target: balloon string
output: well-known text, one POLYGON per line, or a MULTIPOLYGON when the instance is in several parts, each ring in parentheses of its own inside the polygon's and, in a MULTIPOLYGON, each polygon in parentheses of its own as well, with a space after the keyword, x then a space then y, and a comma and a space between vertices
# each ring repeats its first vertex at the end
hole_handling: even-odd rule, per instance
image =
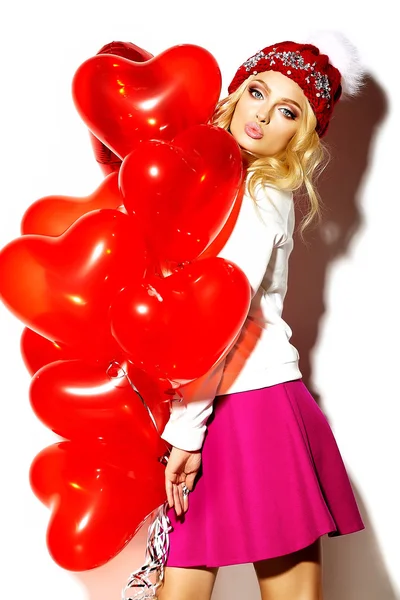
MULTIPOLYGON (((162 584, 164 579, 164 570, 169 550, 169 533, 172 528, 169 518, 166 513, 168 504, 166 501, 155 510, 153 519, 149 526, 148 531, 145 559, 145 563, 142 567, 131 573, 125 586, 122 591, 122 600, 148 600, 156 598, 156 592, 162 584), (127 591, 137 589, 134 594, 126 595, 127 591)), ((109 366, 107 370, 107 376, 112 377, 110 370, 117 367, 119 373, 122 373, 135 393, 140 399, 158 433, 160 433, 155 419, 149 407, 142 396, 139 391, 130 378, 125 368, 117 361, 113 361, 109 366)), ((165 464, 169 460, 166 454, 158 460, 165 464)), ((135 534, 148 518, 149 514, 142 522, 136 530, 135 534)), ((177 396, 182 396, 179 392, 177 396)))
POLYGON ((142 396, 139 391, 130 378, 127 372, 121 364, 117 361, 113 361, 109 366, 107 370, 107 375, 112 377, 109 372, 111 369, 117 367, 121 371, 131 387, 140 399, 150 418, 157 432, 160 433, 155 419, 149 407, 142 396))
POLYGON ((169 533, 172 528, 169 518, 166 513, 167 505, 166 502, 158 508, 154 518, 149 527, 148 532, 145 560, 145 564, 137 570, 131 573, 125 586, 122 592, 121 600, 148 600, 156 598, 157 590, 161 587, 164 577, 164 570, 169 550, 169 533), (136 590, 132 595, 132 589, 136 590), (130 592, 128 596, 126 592, 130 592))

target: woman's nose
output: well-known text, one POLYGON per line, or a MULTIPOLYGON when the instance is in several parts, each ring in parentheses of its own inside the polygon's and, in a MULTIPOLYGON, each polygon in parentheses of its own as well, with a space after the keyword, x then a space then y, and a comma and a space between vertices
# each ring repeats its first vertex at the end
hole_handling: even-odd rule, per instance
POLYGON ((270 121, 270 117, 268 112, 266 111, 261 112, 260 110, 260 112, 256 114, 256 118, 259 123, 264 124, 269 124, 270 121))

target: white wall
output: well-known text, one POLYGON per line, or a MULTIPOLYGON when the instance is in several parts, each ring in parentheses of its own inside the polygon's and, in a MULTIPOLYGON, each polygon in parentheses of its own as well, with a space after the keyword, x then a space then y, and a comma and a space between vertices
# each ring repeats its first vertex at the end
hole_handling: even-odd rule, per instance
MULTIPOLYGON (((327 600, 394 600, 400 591, 399 512, 400 499, 398 459, 400 455, 398 374, 399 370, 399 287, 397 267, 400 209, 397 185, 400 108, 399 99, 397 30, 390 0, 383 0, 369 9, 364 1, 337 1, 334 5, 311 1, 235 3, 230 0, 197 3, 157 0, 152 2, 73 0, 66 2, 9 2, 1 10, 0 116, 1 120, 0 247, 18 235, 22 214, 33 201, 48 194, 83 196, 93 192, 103 177, 93 157, 86 130, 73 105, 70 90, 72 77, 79 64, 112 40, 131 41, 155 54, 179 43, 197 43, 213 53, 222 68, 225 89, 237 66, 256 50, 276 41, 304 36, 310 30, 328 27, 341 29, 357 45, 371 77, 358 101, 340 104, 327 139, 335 156, 320 185, 327 206, 324 226, 310 235, 308 249, 298 241, 293 257, 286 315, 294 330, 294 341, 301 351, 303 372, 329 419, 346 463, 368 529, 360 534, 324 542, 325 582, 327 600)), ((27 478, 30 462, 38 451, 56 440, 54 435, 40 424, 30 410, 28 399, 29 378, 20 356, 19 339, 23 326, 1 304, 0 313, 1 430, 0 596, 9 599, 14 592, 36 600, 116 600, 128 574, 142 562, 144 533, 137 536, 120 555, 101 568, 77 575, 60 569, 46 552, 45 533, 49 514, 32 493, 27 478)), ((226 568, 219 574, 214 599, 259 598, 250 566, 226 568)))

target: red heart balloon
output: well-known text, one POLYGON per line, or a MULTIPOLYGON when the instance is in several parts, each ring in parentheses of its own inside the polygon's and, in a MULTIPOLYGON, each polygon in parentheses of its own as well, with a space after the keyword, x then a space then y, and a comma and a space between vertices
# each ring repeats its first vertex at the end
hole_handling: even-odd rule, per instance
POLYGON ((40 199, 35 202, 28 208, 23 217, 21 224, 21 231, 22 235, 33 234, 56 236, 60 235, 81 216, 89 212, 97 209, 110 208, 115 209, 123 203, 118 186, 118 173, 112 173, 105 178, 97 189, 91 194, 85 197, 49 196, 40 199))
POLYGON ((109 308, 114 297, 127 283, 141 282, 147 265, 147 254, 136 219, 115 210, 106 209, 91 212, 81 217, 60 237, 28 235, 15 239, 4 247, 0 254, 0 292, 2 301, 23 323, 41 335, 60 344, 72 347, 79 358, 84 358, 90 361, 98 359, 110 360, 120 356, 120 351, 111 335, 109 321, 109 308))
MULTIPOLYGON (((125 359, 121 356, 128 377, 141 396, 144 404, 150 412, 152 420, 155 424, 158 432, 162 432, 170 416, 169 403, 172 391, 171 383, 166 381, 157 381, 125 359)), ((21 353, 26 367, 32 376, 45 366, 57 361, 65 361, 77 359, 76 354, 70 348, 61 346, 45 338, 28 328, 24 328, 20 342, 21 353)), ((35 404, 45 403, 51 401, 46 398, 40 398, 35 404)), ((86 363, 91 371, 93 365, 86 363)), ((65 387, 60 392, 65 395, 65 387)), ((60 433, 64 438, 69 436, 60 433)), ((55 430, 52 426, 48 425, 51 429, 55 430)), ((57 387, 57 382, 52 383, 57 387)), ((44 412, 39 409, 37 412, 44 412)), ((49 410, 53 410, 52 406, 49 410)))
POLYGON ((198 258, 201 259, 218 256, 231 236, 239 215, 243 199, 244 188, 242 187, 238 194, 231 212, 225 224, 209 246, 204 250, 198 258))
POLYGON ((49 552, 55 562, 64 569, 75 571, 85 571, 106 563, 124 548, 132 538, 146 516, 165 501, 164 480, 164 468, 159 462, 144 455, 135 447, 94 442, 83 445, 77 442, 61 442, 45 448, 33 460, 30 471, 30 482, 33 491, 40 500, 51 509, 51 516, 47 532, 47 544, 49 552))
MULTIPOLYGON (((153 55, 136 45, 129 42, 114 41, 103 46, 96 54, 111 54, 126 58, 132 61, 141 62, 151 59, 153 55)), ((96 159, 102 170, 105 175, 114 172, 118 172, 121 164, 121 159, 99 140, 96 136, 89 132, 92 146, 96 159)))
MULTIPOLYGON (((92 365, 79 360, 66 360, 52 363, 41 368, 32 379, 30 387, 30 403, 37 417, 56 434, 69 440, 81 440, 85 443, 95 439, 116 443, 128 443, 150 456, 158 457, 165 453, 166 446, 159 436, 169 417, 169 406, 166 397, 162 397, 159 390, 157 395, 137 394, 132 387, 130 379, 132 372, 128 373, 127 365, 114 366, 106 370, 98 365, 92 365), (162 416, 161 422, 157 423, 153 416, 154 406, 158 417, 162 416)), ((133 380, 135 387, 140 388, 140 382, 133 380)))
POLYGON ((153 140, 142 143, 123 160, 119 175, 119 183, 125 207, 129 214, 134 214, 141 220, 148 244, 157 258, 164 263, 175 264, 195 259, 212 242, 227 220, 242 182, 243 172, 241 152, 236 140, 225 129, 203 124, 191 127, 177 135, 172 143, 153 140))
POLYGON ((194 124, 205 123, 209 120, 213 113, 221 91, 221 73, 215 58, 205 49, 197 45, 183 44, 168 49, 157 56, 145 62, 134 62, 124 58, 103 54, 89 58, 77 69, 72 82, 73 99, 78 112, 91 132, 122 159, 134 149, 139 141, 153 139, 170 141, 181 131, 194 124))
POLYGON ((165 377, 171 381, 183 384, 195 379, 207 372, 224 354, 238 334, 246 318, 250 306, 251 294, 250 285, 245 275, 236 265, 218 257, 211 257, 188 265, 165 278, 154 277, 146 280, 139 286, 125 288, 115 297, 111 309, 111 326, 113 335, 135 365, 156 377, 165 377))
POLYGON ((126 58, 132 61, 139 62, 143 62, 151 59, 153 56, 151 53, 142 48, 137 45, 130 42, 117 41, 113 41, 102 46, 100 50, 96 53, 97 55, 102 54, 112 54, 117 56, 126 58))
POLYGON ((20 350, 25 365, 30 375, 34 375, 39 369, 48 364, 61 360, 71 360, 77 358, 76 354, 70 347, 62 346, 38 334, 26 326, 22 332, 20 340, 20 350))

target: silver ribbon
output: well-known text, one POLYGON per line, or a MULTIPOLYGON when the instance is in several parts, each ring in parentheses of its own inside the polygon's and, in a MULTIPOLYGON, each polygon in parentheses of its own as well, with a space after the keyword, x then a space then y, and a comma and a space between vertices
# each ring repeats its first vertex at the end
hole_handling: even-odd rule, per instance
MULTIPOLYGON (((148 529, 147 541, 144 565, 130 574, 121 596, 122 600, 148 600, 156 598, 157 591, 163 582, 164 576, 164 570, 168 555, 169 549, 169 533, 172 528, 167 512, 168 503, 165 502, 143 520, 138 529, 144 524, 148 517, 154 515, 148 529)), ((109 365, 107 373, 110 378, 126 378, 133 391, 137 394, 146 410, 155 428, 159 432, 156 422, 152 413, 139 391, 129 377, 126 368, 116 361, 109 365), (111 374, 112 369, 117 369, 115 375, 111 374)), ((164 464, 169 460, 166 454, 158 460, 164 464)))
POLYGON ((166 513, 167 503, 165 503, 158 508, 152 521, 148 529, 148 534, 145 558, 145 564, 137 570, 131 573, 126 584, 122 592, 121 600, 148 600, 156 598, 157 591, 163 582, 164 576, 164 570, 169 550, 169 533, 172 529, 170 521, 166 513))

